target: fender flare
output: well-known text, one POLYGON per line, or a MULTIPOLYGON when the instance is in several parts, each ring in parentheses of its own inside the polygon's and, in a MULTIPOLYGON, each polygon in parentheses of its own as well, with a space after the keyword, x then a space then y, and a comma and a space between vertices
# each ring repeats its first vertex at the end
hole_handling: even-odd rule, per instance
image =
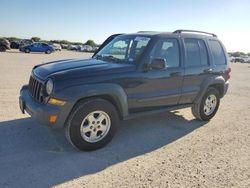
MULTIPOLYGON (((225 79, 221 76, 212 76, 214 77, 209 77, 205 80, 203 82, 200 87, 200 90, 196 97, 194 101, 194 103, 199 103, 206 92, 209 86, 210 87, 212 85, 218 84, 223 86, 223 91, 224 89, 225 83, 225 79)), ((224 91, 223 92, 224 94, 224 91)))
POLYGON ((73 106, 78 102, 87 98, 94 97, 107 96, 113 100, 110 102, 114 102, 119 114, 123 118, 127 116, 128 116, 128 106, 127 95, 123 89, 122 87, 117 84, 107 83, 104 84, 102 83, 99 84, 93 84, 79 85, 66 88, 60 91, 55 97, 59 98, 60 99, 64 99, 67 101, 69 101, 74 104, 73 106))

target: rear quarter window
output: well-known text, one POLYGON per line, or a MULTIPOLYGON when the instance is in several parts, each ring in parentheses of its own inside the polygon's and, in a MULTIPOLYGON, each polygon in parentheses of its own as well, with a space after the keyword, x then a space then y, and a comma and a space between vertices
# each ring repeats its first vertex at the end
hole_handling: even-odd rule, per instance
POLYGON ((208 43, 210 49, 212 54, 212 56, 214 63, 215 64, 217 65, 226 64, 226 57, 223 49, 221 45, 218 41, 214 40, 209 40, 208 43))
POLYGON ((184 41, 185 45, 185 49, 187 58, 186 57, 186 62, 185 66, 187 67, 202 66, 204 65, 205 66, 209 64, 208 59, 208 55, 206 46, 203 40, 199 39, 187 38, 184 41))

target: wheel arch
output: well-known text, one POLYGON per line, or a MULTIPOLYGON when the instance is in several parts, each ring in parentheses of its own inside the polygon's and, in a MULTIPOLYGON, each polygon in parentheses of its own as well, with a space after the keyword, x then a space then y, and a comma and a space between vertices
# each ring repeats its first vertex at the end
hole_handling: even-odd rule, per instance
POLYGON ((89 100, 99 98, 109 101, 110 103, 114 105, 117 110, 120 119, 122 119, 128 115, 128 108, 127 95, 121 86, 120 86, 116 84, 95 84, 91 85, 79 86, 74 86, 61 91, 56 97, 70 101, 72 101, 73 105, 74 106, 70 109, 70 113, 79 102, 82 102, 89 100))
POLYGON ((115 99, 115 98, 108 94, 99 94, 101 95, 96 95, 83 97, 77 100, 74 105, 72 109, 78 104, 81 103, 83 103, 89 100, 99 99, 103 99, 109 102, 113 105, 114 105, 118 113, 119 118, 122 119, 123 119, 124 115, 123 108, 122 110, 122 106, 119 101, 120 100, 115 99))
POLYGON ((225 85, 225 79, 221 76, 213 76, 215 77, 210 77, 207 79, 201 84, 200 91, 194 101, 194 103, 198 103, 201 99, 202 97, 206 92, 209 87, 213 87, 219 91, 220 97, 221 99, 224 95, 225 85))

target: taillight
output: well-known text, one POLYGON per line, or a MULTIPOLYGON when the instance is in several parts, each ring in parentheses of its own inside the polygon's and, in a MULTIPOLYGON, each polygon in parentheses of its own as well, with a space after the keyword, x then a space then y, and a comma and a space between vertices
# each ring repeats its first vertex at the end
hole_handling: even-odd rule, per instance
POLYGON ((226 75, 229 80, 231 76, 230 72, 231 74, 231 68, 228 68, 227 72, 226 70, 226 75))

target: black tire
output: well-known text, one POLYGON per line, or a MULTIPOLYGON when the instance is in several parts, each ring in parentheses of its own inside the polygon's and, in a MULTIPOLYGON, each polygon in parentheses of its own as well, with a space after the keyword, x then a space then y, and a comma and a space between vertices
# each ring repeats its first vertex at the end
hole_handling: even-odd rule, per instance
POLYGON ((51 54, 51 50, 48 49, 48 51, 47 49, 45 53, 47 54, 51 54))
MULTIPOLYGON (((65 130, 66 136, 69 142, 78 149, 83 151, 87 151, 94 150, 101 148, 108 144, 112 139, 116 131, 117 125, 119 120, 117 112, 115 106, 109 102, 103 99, 93 98, 95 99, 91 99, 84 101, 80 102, 74 107, 69 116, 66 123, 65 130), (90 113, 98 111, 104 112, 109 116, 110 120, 109 129, 103 137, 99 138, 102 139, 95 142, 90 142, 83 138, 85 137, 88 135, 85 132, 83 137, 80 130, 82 122, 87 118, 90 113)), ((90 131, 89 138, 92 133, 90 131)), ((93 134, 97 134, 97 132, 93 134)))
POLYGON ((199 103, 195 103, 192 107, 192 114, 198 119, 204 121, 208 121, 212 118, 213 118, 217 111, 219 107, 220 101, 220 97, 219 92, 216 88, 212 87, 209 87, 206 92, 202 98, 199 103), (211 112, 211 114, 206 114, 205 111, 204 106, 205 108, 206 100, 207 100, 209 96, 215 96, 216 98, 216 105, 211 112))
POLYGON ((6 47, 4 46, 0 46, 0 52, 5 52, 6 51, 6 47))
POLYGON ((26 53, 30 53, 30 49, 29 48, 25 48, 24 51, 26 53))

